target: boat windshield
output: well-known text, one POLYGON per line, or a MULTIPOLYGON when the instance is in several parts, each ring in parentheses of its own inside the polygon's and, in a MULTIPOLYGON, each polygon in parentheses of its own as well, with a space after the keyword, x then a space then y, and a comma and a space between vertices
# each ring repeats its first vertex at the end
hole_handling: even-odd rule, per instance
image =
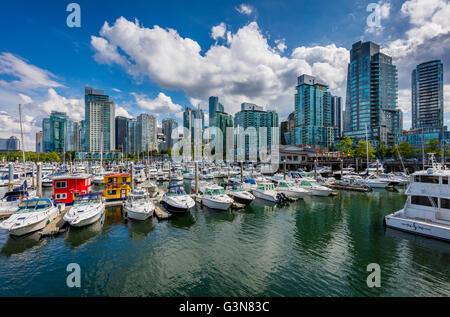
POLYGON ((16 213, 20 213, 33 212, 33 211, 47 209, 51 207, 51 203, 49 200, 45 199, 46 200, 33 200, 23 201, 23 202, 19 204, 18 208, 19 208, 16 213))
POLYGON ((207 189, 206 192, 207 195, 221 195, 225 194, 224 190, 220 188, 221 189, 217 188, 218 189, 214 188, 215 189, 207 189))
POLYGON ((186 194, 185 190, 181 187, 173 187, 175 188, 170 188, 167 194, 169 195, 167 196, 173 196, 186 195, 186 194))

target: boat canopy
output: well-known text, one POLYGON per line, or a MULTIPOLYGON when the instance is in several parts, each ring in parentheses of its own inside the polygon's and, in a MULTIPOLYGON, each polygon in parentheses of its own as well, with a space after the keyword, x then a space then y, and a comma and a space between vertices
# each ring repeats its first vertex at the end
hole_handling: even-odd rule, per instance
POLYGON ((48 208, 52 206, 52 203, 50 199, 46 198, 44 199, 36 199, 26 200, 19 204, 19 208, 17 212, 26 212, 24 211, 30 212, 35 210, 48 208))

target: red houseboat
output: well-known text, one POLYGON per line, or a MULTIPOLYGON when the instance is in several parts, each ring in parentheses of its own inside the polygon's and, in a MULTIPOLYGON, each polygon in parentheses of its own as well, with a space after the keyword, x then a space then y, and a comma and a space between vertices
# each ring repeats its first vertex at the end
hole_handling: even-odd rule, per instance
POLYGON ((89 193, 91 189, 91 175, 87 174, 81 174, 79 175, 65 175, 53 178, 53 194, 52 198, 54 199, 56 203, 63 203, 67 205, 71 205, 76 197, 89 193))

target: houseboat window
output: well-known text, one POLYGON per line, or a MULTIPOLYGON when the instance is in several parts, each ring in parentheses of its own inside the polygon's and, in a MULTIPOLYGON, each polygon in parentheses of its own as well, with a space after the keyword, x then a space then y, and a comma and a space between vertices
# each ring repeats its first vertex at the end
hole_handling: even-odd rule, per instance
POLYGON ((441 202, 441 208, 450 209, 450 199, 442 199, 440 200, 441 202))
POLYGON ((127 178, 125 177, 123 177, 122 180, 122 182, 127 182, 127 178))
POLYGON ((67 183, 66 182, 62 182, 59 181, 55 182, 55 188, 65 188, 67 187, 67 183))
POLYGON ((66 199, 67 198, 66 193, 62 193, 64 194, 56 194, 56 199, 66 199))
POLYGON ((108 195, 116 195, 116 190, 109 190, 108 193, 108 195))
MULTIPOLYGON (((433 207, 433 206, 429 198, 430 197, 418 196, 411 196, 411 203, 416 205, 420 205, 424 206, 433 207)), ((432 197, 432 199, 434 202, 437 207, 437 199, 436 197, 432 197)))
POLYGON ((442 177, 442 184, 448 184, 448 177, 442 177))
POLYGON ((423 175, 421 176, 420 177, 420 182, 423 183, 428 183, 439 184, 439 177, 437 176, 427 176, 423 175))

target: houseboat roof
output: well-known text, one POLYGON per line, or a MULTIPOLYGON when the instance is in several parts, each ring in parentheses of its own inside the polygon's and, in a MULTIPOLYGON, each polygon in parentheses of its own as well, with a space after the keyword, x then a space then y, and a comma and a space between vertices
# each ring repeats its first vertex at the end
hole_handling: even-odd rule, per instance
POLYGON ((116 173, 112 174, 104 175, 105 179, 107 177, 114 177, 127 176, 127 177, 132 175, 128 174, 130 173, 116 173))
POLYGON ((67 180, 72 179, 86 179, 91 177, 91 175, 89 174, 73 174, 71 175, 63 175, 57 176, 52 178, 53 181, 67 180))

